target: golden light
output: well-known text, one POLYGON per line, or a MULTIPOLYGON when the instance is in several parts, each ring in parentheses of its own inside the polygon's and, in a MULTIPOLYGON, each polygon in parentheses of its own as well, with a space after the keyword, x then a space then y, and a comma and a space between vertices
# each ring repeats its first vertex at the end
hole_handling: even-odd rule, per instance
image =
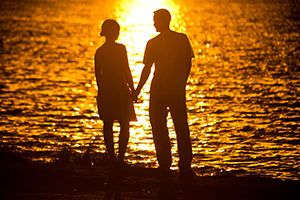
MULTIPOLYGON (((153 37, 157 34, 153 25, 153 12, 158 9, 163 8, 167 9, 171 12, 172 16, 172 22, 176 24, 179 19, 178 18, 177 14, 179 11, 179 7, 171 0, 121 0, 115 14, 119 23, 121 27, 120 35, 118 41, 126 46, 128 53, 128 57, 131 69, 132 69, 133 77, 139 77, 140 74, 143 67, 142 62, 144 52, 147 41, 153 37)), ((133 81, 137 82, 138 78, 133 81)))
MULTIPOLYGON (((121 27, 120 34, 118 41, 126 46, 128 54, 129 63, 135 84, 138 83, 143 66, 142 62, 145 48, 147 41, 158 34, 153 25, 153 11, 163 8, 168 9, 172 14, 171 27, 177 31, 182 31, 185 27, 177 25, 182 24, 180 15, 179 6, 171 0, 122 0, 118 2, 118 7, 115 14, 117 20, 121 27)), ((145 91, 149 91, 150 85, 149 83, 152 78, 152 75, 149 76, 148 83, 144 87, 140 97, 143 101, 143 103, 137 104, 135 106, 138 119, 138 122, 132 124, 136 125, 135 130, 131 130, 138 139, 145 136, 144 131, 150 127, 149 120, 144 117, 148 115, 149 94, 145 91)))

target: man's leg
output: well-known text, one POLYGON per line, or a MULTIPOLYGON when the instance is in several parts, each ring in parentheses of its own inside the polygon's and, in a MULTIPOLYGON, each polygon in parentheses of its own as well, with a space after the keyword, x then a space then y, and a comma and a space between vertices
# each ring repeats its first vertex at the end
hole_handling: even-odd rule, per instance
POLYGON ((150 117, 150 121, 152 128, 153 137, 156 151, 158 161, 161 168, 161 169, 166 170, 170 169, 172 161, 171 154, 171 148, 168 130, 167 125, 167 117, 168 111, 167 107, 164 103, 161 96, 155 95, 157 96, 151 95, 150 100, 149 113, 150 117))
POLYGON ((191 170, 192 152, 192 148, 191 144, 189 126, 188 127, 187 117, 187 113, 185 100, 185 96, 175 96, 177 97, 173 97, 171 101, 170 110, 174 125, 177 138, 178 148, 179 158, 180 158, 178 166, 179 166, 179 170, 182 172, 191 170))

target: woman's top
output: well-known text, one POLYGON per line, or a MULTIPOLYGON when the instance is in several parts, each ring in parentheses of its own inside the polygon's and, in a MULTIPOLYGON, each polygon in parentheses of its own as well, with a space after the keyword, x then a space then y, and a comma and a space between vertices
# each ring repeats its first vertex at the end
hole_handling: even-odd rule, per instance
POLYGON ((136 116, 133 105, 133 101, 131 97, 131 92, 128 85, 130 78, 132 81, 132 78, 128 62, 126 47, 124 45, 116 43, 106 43, 96 50, 95 59, 95 69, 98 88, 98 98, 97 96, 98 111, 100 119, 110 121, 118 120, 119 121, 136 121, 136 116))

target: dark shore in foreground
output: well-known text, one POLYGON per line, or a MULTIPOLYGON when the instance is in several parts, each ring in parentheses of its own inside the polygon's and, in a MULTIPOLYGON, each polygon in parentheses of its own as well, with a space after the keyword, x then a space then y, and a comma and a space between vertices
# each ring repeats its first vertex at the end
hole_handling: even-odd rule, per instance
POLYGON ((194 183, 189 182, 184 184, 179 181, 178 173, 174 172, 172 178, 172 182, 161 182, 157 169, 132 166, 122 171, 124 179, 111 183, 110 180, 108 167, 104 164, 90 165, 66 163, 38 163, 15 157, 14 154, 1 153, 0 172, 1 184, 0 195, 0 199, 38 199, 52 199, 63 200, 67 199, 78 200, 85 199, 89 200, 114 199, 126 199, 130 200, 145 199, 251 199, 299 199, 300 181, 283 181, 279 179, 273 179, 256 176, 237 177, 232 175, 211 177, 207 176, 201 177, 197 177, 194 183))

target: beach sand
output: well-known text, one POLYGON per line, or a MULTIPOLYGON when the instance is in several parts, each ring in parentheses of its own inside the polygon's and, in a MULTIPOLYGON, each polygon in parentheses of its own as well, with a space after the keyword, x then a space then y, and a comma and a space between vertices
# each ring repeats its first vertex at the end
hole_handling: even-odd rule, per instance
POLYGON ((247 199, 299 199, 299 181, 286 181, 255 176, 249 176, 239 177, 231 175, 210 177, 208 176, 196 177, 194 182, 187 182, 183 183, 179 181, 178 173, 174 171, 172 175, 172 180, 167 182, 161 180, 157 169, 133 166, 122 170, 122 179, 111 181, 108 167, 105 163, 94 165, 79 163, 64 163, 60 162, 48 163, 33 162, 19 157, 12 153, 5 154, 1 153, 0 174, 1 182, 0 199, 36 199, 52 199, 63 200, 67 199, 78 200, 85 199, 89 200, 100 199, 126 199, 130 200, 145 199, 247 199))

